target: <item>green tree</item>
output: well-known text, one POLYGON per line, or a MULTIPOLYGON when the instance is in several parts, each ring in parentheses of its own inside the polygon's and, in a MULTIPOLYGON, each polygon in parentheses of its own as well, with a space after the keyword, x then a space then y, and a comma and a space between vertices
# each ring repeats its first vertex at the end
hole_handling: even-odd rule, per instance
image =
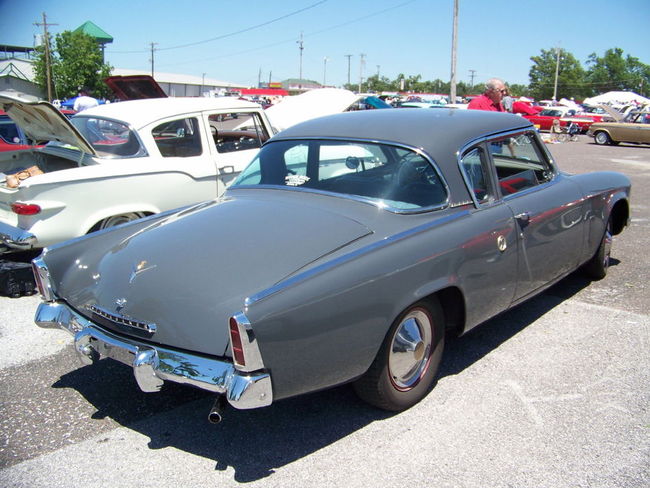
POLYGON ((587 80, 596 93, 603 93, 609 91, 635 91, 642 95, 646 92, 650 86, 650 66, 640 62, 638 58, 628 55, 625 57, 622 49, 618 48, 614 48, 606 51, 602 57, 598 57, 594 52, 589 57, 587 63, 588 67, 587 74, 587 80))
MULTIPOLYGON (((50 42, 51 50, 50 63, 54 97, 59 98, 67 98, 76 96, 80 87, 86 87, 92 91, 95 97, 106 97, 110 92, 103 80, 110 75, 112 67, 103 61, 101 48, 94 38, 82 32, 65 31, 55 36, 54 43, 50 42)), ((37 50, 36 60, 34 65, 35 75, 35 81, 47 91, 46 81, 47 77, 45 53, 44 47, 40 46, 37 50)))
POLYGON ((551 99, 554 95, 556 72, 556 66, 558 69, 556 99, 567 98, 575 98, 580 99, 591 95, 591 91, 585 83, 586 79, 585 71, 579 61, 568 51, 560 50, 559 64, 557 54, 558 50, 553 48, 548 50, 542 49, 541 54, 530 58, 533 63, 529 71, 530 84, 529 88, 531 96, 537 99, 551 99))

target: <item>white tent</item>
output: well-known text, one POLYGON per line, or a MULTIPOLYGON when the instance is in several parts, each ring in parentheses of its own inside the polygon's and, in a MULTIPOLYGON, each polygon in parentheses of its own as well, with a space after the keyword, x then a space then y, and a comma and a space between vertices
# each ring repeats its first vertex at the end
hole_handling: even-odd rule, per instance
POLYGON ((640 105, 650 104, 650 99, 644 97, 633 92, 619 91, 610 91, 610 92, 586 99, 582 102, 586 105, 596 106, 600 104, 619 105, 626 105, 635 102, 640 105))

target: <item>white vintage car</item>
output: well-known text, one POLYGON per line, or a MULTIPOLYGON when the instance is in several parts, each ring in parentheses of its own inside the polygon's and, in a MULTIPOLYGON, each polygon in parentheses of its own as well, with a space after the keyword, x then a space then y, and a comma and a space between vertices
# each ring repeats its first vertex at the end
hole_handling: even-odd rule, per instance
POLYGON ((260 105, 234 98, 163 98, 129 101, 104 105, 78 113, 70 121, 49 103, 32 101, 0 92, 0 106, 33 140, 50 141, 45 147, 0 154, 0 253, 36 249, 135 219, 219 196, 254 156, 263 142, 273 134, 273 129, 260 105))

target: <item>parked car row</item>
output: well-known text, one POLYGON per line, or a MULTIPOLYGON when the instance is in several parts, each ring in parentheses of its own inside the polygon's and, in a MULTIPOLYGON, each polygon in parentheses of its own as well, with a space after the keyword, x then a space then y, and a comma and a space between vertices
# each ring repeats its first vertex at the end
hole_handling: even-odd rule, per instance
MULTIPOLYGON (((62 328, 73 334, 76 352, 86 365, 108 356, 131 367, 140 390, 157 392, 166 381, 187 384, 213 392, 217 398, 208 418, 219 422, 225 402, 245 409, 265 406, 283 399, 352 381, 359 396, 376 407, 397 412, 418 403, 434 386, 447 333, 463 334, 495 315, 530 298, 581 267, 595 280, 606 276, 613 236, 623 231, 630 218, 630 180, 615 172, 569 175, 559 170, 531 122, 514 114, 442 109, 365 110, 317 118, 288 128, 267 141, 222 197, 179 210, 162 213, 48 248, 33 264, 43 299, 34 319, 41 328, 62 328)), ((172 124, 173 120, 132 122, 140 143, 148 152, 199 131, 201 141, 208 141, 208 115, 187 110, 198 125, 172 124)), ((109 132, 107 124, 103 136, 88 147, 120 145, 126 129, 109 132)), ((89 134, 93 120, 105 125, 113 120, 94 113, 82 118, 74 127, 89 134)), ((119 180, 101 190, 114 192, 119 180)))
POLYGON ((588 134, 593 137, 596 144, 603 145, 609 144, 616 145, 622 142, 641 144, 650 144, 650 111, 631 111, 621 122, 604 122, 591 124, 588 134))

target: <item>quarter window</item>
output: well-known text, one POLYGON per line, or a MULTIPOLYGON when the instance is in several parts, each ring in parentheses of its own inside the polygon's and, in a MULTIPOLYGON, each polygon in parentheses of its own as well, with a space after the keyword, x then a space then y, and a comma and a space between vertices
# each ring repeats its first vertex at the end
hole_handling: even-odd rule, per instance
POLYGON ((488 185, 489 180, 486 174, 486 163, 485 154, 482 148, 477 147, 465 154, 461 160, 461 167, 470 190, 479 203, 489 201, 490 194, 488 185))

